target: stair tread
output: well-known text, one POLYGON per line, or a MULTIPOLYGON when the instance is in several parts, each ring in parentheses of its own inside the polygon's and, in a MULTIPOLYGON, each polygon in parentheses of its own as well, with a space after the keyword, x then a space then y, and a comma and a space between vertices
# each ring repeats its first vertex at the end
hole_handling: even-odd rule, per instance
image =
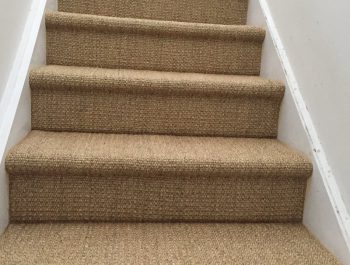
POLYGON ((211 24, 167 21, 146 19, 124 18, 57 12, 47 12, 46 16, 47 42, 47 64, 84 66, 110 68, 120 68, 182 72, 192 72, 226 74, 259 75, 260 70, 262 42, 265 36, 265 30, 261 28, 252 26, 211 24))
POLYGON ((238 224, 162 223, 55 223, 43 224, 11 224, 0 238, 0 263, 5 265, 40 264, 164 264, 260 264, 291 264, 309 265, 324 264, 332 265, 341 264, 300 224, 238 224))
POLYGON ((257 76, 226 75, 214 74, 188 73, 125 69, 110 69, 72 66, 48 65, 32 70, 30 76, 30 83, 32 88, 67 89, 87 89, 91 88, 105 90, 112 90, 120 92, 129 92, 136 93, 140 92, 159 93, 178 93, 183 94, 187 93, 196 94, 225 95, 247 95, 271 97, 282 99, 284 92, 284 84, 281 82, 267 79, 257 76))
POLYGON ((208 174, 212 176, 245 176, 256 175, 260 176, 309 177, 313 167, 305 156, 274 139, 227 138, 215 137, 183 137, 160 135, 138 135, 58 132, 32 131, 23 142, 16 146, 7 156, 6 165, 9 174, 55 174, 60 173, 98 175, 119 173, 128 174, 142 173, 143 175, 152 174, 184 174, 194 176, 202 174, 208 174))
POLYGON ((265 37, 265 30, 262 28, 254 26, 242 25, 226 25, 202 23, 198 23, 171 21, 146 19, 115 17, 104 16, 63 12, 53 11, 46 11, 46 27, 48 28, 63 27, 85 29, 92 30, 96 29, 106 31, 115 31, 119 32, 121 28, 124 31, 135 33, 159 33, 181 35, 188 35, 209 38, 220 38, 237 39, 251 41, 262 42, 265 37))

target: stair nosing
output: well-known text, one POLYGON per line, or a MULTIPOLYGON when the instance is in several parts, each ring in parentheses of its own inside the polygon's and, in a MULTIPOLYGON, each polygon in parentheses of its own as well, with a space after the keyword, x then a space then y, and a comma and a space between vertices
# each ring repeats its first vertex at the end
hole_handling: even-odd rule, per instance
POLYGON ((261 43, 265 37, 265 30, 259 27, 243 25, 225 25, 215 24, 197 23, 157 20, 130 18, 124 18, 103 16, 87 14, 71 13, 54 11, 46 11, 46 29, 63 28, 86 30, 125 32, 131 33, 160 34, 181 35, 208 38, 215 38, 228 39, 257 42, 261 43))
POLYGON ((282 99, 284 94, 285 88, 283 83, 254 76, 235 76, 194 73, 179 73, 141 70, 119 69, 108 69, 84 67, 66 66, 60 66, 52 65, 38 68, 31 71, 30 76, 30 84, 32 89, 79 89, 88 90, 93 87, 94 90, 99 89, 102 91, 112 91, 118 93, 127 93, 187 95, 248 96, 264 97, 282 99), (75 70, 79 72, 74 73, 75 70))
MULTIPOLYGON (((272 176, 283 174, 279 177, 309 178, 312 171, 312 166, 308 158, 300 152, 290 148, 276 139, 259 139, 216 137, 203 137, 156 135, 135 135, 119 134, 85 133, 52 132, 33 130, 25 140, 10 151, 6 158, 5 166, 10 175, 36 174, 41 175, 69 174, 89 175, 112 174, 116 175, 121 174, 127 175, 142 174, 146 176, 156 174, 176 175, 180 173, 190 176, 209 173, 212 177, 247 176, 249 172, 254 176, 266 176, 273 172, 272 176), (78 153, 72 153, 70 149, 66 149, 60 144, 61 150, 56 150, 50 141, 68 142, 71 136, 70 141, 82 140, 85 136, 87 141, 92 137, 106 148, 108 146, 106 153, 98 153, 95 149, 96 143, 84 144, 84 154, 78 153), (227 145, 231 141, 236 141, 229 148, 235 152, 233 156, 226 157, 231 153, 224 150, 218 157, 212 157, 212 151, 221 150, 223 144, 227 145), (247 160, 247 155, 256 142, 263 144, 254 156, 247 160), (279 160, 269 160, 270 155, 266 149, 266 145, 271 146, 279 160), (170 156, 174 152, 179 152, 179 148, 183 156, 170 156), (215 148, 209 152, 205 147, 205 143, 215 148), (50 150, 48 154, 40 150, 41 146, 50 150), (189 150, 183 147, 190 145, 192 154, 188 154, 189 150), (244 149, 238 148, 243 145, 239 141, 244 141, 244 149), (134 151, 128 153, 128 148, 134 148, 134 151), (261 157, 260 152, 266 154, 266 158, 261 157), (282 152, 287 152, 288 155, 282 156, 282 152), (178 139, 182 142, 171 142, 178 139), (106 141, 110 139, 114 145, 106 141), (120 141, 123 145, 116 145, 120 141), (200 152, 207 152, 198 156, 200 152), (113 146, 118 146, 117 151, 113 146), (156 149, 151 147, 157 145, 156 149), (249 146, 249 141, 253 143, 249 146), (111 156, 112 152, 115 156, 111 156)), ((76 152, 76 147, 69 145, 76 152)))

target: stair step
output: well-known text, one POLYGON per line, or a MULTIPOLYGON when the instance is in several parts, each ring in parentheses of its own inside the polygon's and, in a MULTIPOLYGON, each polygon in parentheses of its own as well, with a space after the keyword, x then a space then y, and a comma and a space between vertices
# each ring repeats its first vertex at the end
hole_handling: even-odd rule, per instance
POLYGON ((90 14, 120 17, 131 17, 147 19, 168 20, 189 22, 227 24, 245 24, 247 14, 248 0, 219 0, 214 1, 202 0, 175 0, 177 1, 169 0, 101 0, 97 1, 93 0, 58 0, 58 6, 59 10, 65 12, 90 14))
POLYGON ((12 150, 7 157, 6 167, 10 177, 10 212, 12 221, 209 221, 272 221, 281 222, 302 220, 304 195, 307 179, 311 175, 312 166, 307 158, 276 140, 268 139, 185 137, 149 135, 125 135, 32 131, 26 139, 12 150))
POLYGON ((53 265, 70 264, 78 265, 93 264, 225 264, 245 265, 249 264, 270 265, 295 265, 318 265, 322 264, 333 265, 341 265, 301 224, 175 224, 137 223, 82 223, 60 223, 58 224, 11 224, 5 233, 0 239, 0 263, 4 265, 25 265, 30 264, 43 265, 49 264, 53 265))
POLYGON ((120 18, 59 12, 48 12, 46 16, 47 42, 47 64, 85 66, 111 68, 122 68, 142 70, 170 71, 179 72, 194 72, 224 74, 259 75, 262 43, 266 32, 260 28, 249 26, 220 25, 166 21, 126 18, 120 18))
POLYGON ((165 134, 183 135, 226 136, 245 137, 276 137, 278 125, 279 109, 284 93, 284 87, 282 83, 253 76, 238 76, 184 73, 92 68, 63 66, 48 66, 33 70, 30 75, 30 84, 32 91, 32 129, 45 130, 89 132, 165 134))

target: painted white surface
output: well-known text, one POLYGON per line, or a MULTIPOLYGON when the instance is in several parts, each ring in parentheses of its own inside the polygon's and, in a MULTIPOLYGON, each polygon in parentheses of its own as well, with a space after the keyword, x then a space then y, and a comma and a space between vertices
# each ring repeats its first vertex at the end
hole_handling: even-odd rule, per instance
MULTIPOLYGON (((350 258, 348 244, 349 227, 347 213, 334 177, 329 171, 326 157, 318 137, 317 132, 302 96, 299 84, 290 63, 288 53, 284 48, 284 43, 280 37, 279 32, 274 17, 269 8, 268 1, 262 0, 259 1, 251 0, 249 7, 248 24, 262 26, 268 30, 263 49, 262 64, 261 75, 268 78, 285 81, 286 87, 286 93, 282 104, 279 127, 279 139, 300 150, 307 154, 313 160, 314 168, 313 175, 309 181, 306 197, 303 223, 321 242, 345 264, 350 264, 350 258), (259 2, 261 3, 265 14, 263 15, 259 2), (268 16, 265 20, 264 15, 268 16), (315 153, 313 149, 317 149, 315 153)), ((283 15, 287 16, 290 14, 286 13, 283 15)))
POLYGON ((4 90, 16 55, 17 47, 19 46, 24 28, 29 12, 32 1, 28 0, 10 0, 6 1, 0 1, 0 58, 0 100, 4 90))
MULTIPOLYGON (((46 0, 37 0, 35 1, 27 1, 32 3, 31 4, 27 18, 23 23, 24 29, 20 38, 20 42, 16 50, 12 47, 15 53, 15 57, 10 71, 8 75, 7 82, 2 94, 0 101, 0 234, 6 227, 9 220, 8 207, 9 209, 8 190, 8 177, 4 168, 4 160, 7 152, 12 146, 20 141, 30 130, 31 126, 30 93, 28 81, 28 72, 30 68, 38 65, 45 64, 45 30, 43 18, 46 0)), ((16 12, 12 12, 12 15, 16 14, 16 12)))
POLYGON ((266 0, 270 9, 292 66, 303 96, 330 164, 339 186, 348 211, 350 211, 350 169, 349 162, 350 142, 350 106, 349 102, 350 94, 350 32, 349 28, 350 22, 350 0, 325 0, 321 1, 313 0, 306 1, 302 0, 285 1, 275 0, 266 0))

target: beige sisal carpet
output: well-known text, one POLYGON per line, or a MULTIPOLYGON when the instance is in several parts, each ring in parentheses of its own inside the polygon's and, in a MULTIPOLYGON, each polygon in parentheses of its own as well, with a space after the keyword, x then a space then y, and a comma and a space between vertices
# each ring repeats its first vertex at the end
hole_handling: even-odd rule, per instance
POLYGON ((33 131, 7 153, 6 166, 9 177, 10 205, 10 225, 0 240, 0 265, 168 264, 307 265, 338 265, 336 259, 301 225, 307 181, 312 172, 312 164, 306 156, 277 140, 279 112, 284 93, 284 84, 260 77, 261 54, 265 33, 264 29, 246 25, 248 0, 58 0, 58 11, 46 13, 47 65, 32 70, 30 77, 33 131))

